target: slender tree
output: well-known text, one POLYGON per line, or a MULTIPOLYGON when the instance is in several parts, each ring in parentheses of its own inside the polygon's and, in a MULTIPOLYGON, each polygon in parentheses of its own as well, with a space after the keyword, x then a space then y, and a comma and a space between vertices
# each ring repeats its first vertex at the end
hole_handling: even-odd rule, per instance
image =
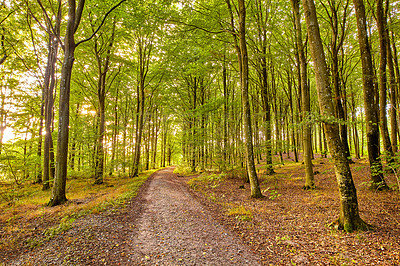
MULTIPOLYGON (((382 137, 383 147, 387 157, 387 161, 389 162, 393 161, 393 156, 394 156, 388 129, 387 118, 387 77, 386 68, 387 70, 387 48, 388 44, 387 27, 387 13, 384 9, 383 4, 383 0, 376 0, 376 18, 378 31, 379 35, 380 53, 379 76, 379 122, 381 135, 382 137)), ((386 10, 388 7, 389 1, 386 1, 387 5, 386 10)))
POLYGON ((245 22, 246 18, 246 8, 244 0, 238 0, 239 16, 239 46, 237 50, 239 60, 240 68, 241 85, 242 95, 243 121, 243 125, 245 144, 246 159, 247 169, 249 177, 251 188, 251 196, 254 198, 258 198, 262 197, 258 179, 255 167, 254 158, 252 137, 251 120, 249 101, 248 93, 249 81, 248 74, 249 76, 248 56, 247 52, 246 35, 246 26, 245 22))
POLYGON ((365 8, 363 0, 353 0, 357 20, 358 38, 361 56, 362 67, 364 102, 366 127, 367 141, 368 155, 371 172, 371 178, 373 183, 373 187, 376 188, 383 189, 387 187, 383 175, 379 149, 379 132, 376 102, 376 97, 374 81, 374 74, 370 46, 368 38, 365 12, 365 8))
POLYGON ((300 71, 300 80, 299 80, 301 89, 302 109, 302 117, 305 122, 303 126, 303 153, 305 169, 305 182, 304 189, 314 189, 315 187, 313 170, 312 163, 312 159, 311 122, 309 121, 310 111, 310 89, 307 83, 307 60, 306 60, 302 36, 301 23, 299 7, 299 0, 291 0, 294 17, 295 21, 296 37, 296 44, 299 60, 298 64, 299 64, 298 70, 300 71))

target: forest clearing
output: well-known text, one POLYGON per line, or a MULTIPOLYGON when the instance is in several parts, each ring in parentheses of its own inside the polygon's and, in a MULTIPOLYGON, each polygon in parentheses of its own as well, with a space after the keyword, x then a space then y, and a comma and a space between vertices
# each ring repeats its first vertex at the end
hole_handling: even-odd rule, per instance
POLYGON ((400 0, 140 0, 2 0, 0 6, 0 259, 11 264, 38 263, 88 264, 105 262, 127 264, 257 264, 372 264, 399 265, 399 239, 400 141, 400 0), (176 249, 182 245, 189 250, 176 249))

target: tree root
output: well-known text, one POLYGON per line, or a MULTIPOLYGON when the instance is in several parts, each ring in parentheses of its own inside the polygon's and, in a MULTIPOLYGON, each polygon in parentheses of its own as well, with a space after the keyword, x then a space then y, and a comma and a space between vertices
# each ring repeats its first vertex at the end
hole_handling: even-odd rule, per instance
POLYGON ((48 207, 52 207, 64 204, 65 203, 68 201, 66 198, 62 199, 56 199, 52 198, 52 200, 51 198, 47 205, 48 207))
POLYGON ((329 224, 328 223, 328 228, 339 230, 343 230, 348 233, 351 233, 359 231, 370 231, 375 230, 375 227, 365 222, 359 217, 350 223, 344 223, 342 219, 340 217, 329 224))
POLYGON ((307 190, 307 191, 316 189, 316 186, 314 185, 307 185, 303 186, 302 190, 303 188, 303 190, 307 190))

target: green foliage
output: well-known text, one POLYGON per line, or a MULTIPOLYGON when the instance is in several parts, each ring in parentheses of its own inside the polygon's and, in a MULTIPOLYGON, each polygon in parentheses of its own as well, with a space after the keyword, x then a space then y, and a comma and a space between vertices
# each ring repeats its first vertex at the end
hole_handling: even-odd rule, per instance
POLYGON ((192 174, 193 174, 190 166, 183 164, 178 165, 174 170, 173 173, 180 175, 182 175, 186 176, 192 174))
POLYGON ((229 179, 240 179, 244 181, 242 182, 246 182, 247 180, 247 174, 245 169, 243 168, 235 168, 231 170, 228 170, 224 173, 226 173, 226 178, 229 179))
POLYGON ((219 186, 222 181, 226 178, 226 174, 214 174, 204 173, 199 176, 194 178, 193 178, 188 181, 188 185, 194 189, 196 189, 199 184, 206 185, 207 185, 211 188, 215 188, 219 186))
POLYGON ((230 216, 235 216, 236 219, 242 221, 250 221, 254 218, 253 217, 251 210, 247 209, 242 205, 240 205, 240 206, 232 208, 227 211, 227 214, 230 216))
POLYGON ((262 189, 262 193, 266 193, 269 192, 270 194, 269 199, 273 200, 281 196, 276 189, 272 189, 269 187, 267 188, 263 190, 262 189))

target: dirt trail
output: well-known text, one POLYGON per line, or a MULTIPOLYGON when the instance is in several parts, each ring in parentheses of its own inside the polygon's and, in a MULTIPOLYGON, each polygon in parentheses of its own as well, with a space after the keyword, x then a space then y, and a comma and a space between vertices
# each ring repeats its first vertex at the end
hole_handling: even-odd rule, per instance
POLYGON ((50 265, 147 265, 259 265, 256 255, 250 252, 246 246, 228 230, 214 220, 208 211, 189 192, 187 187, 179 182, 171 167, 157 172, 150 178, 142 191, 125 210, 117 213, 108 213, 90 216, 76 221, 73 228, 64 234, 59 236, 37 249, 26 253, 11 261, 6 261, 5 265, 50 265))

